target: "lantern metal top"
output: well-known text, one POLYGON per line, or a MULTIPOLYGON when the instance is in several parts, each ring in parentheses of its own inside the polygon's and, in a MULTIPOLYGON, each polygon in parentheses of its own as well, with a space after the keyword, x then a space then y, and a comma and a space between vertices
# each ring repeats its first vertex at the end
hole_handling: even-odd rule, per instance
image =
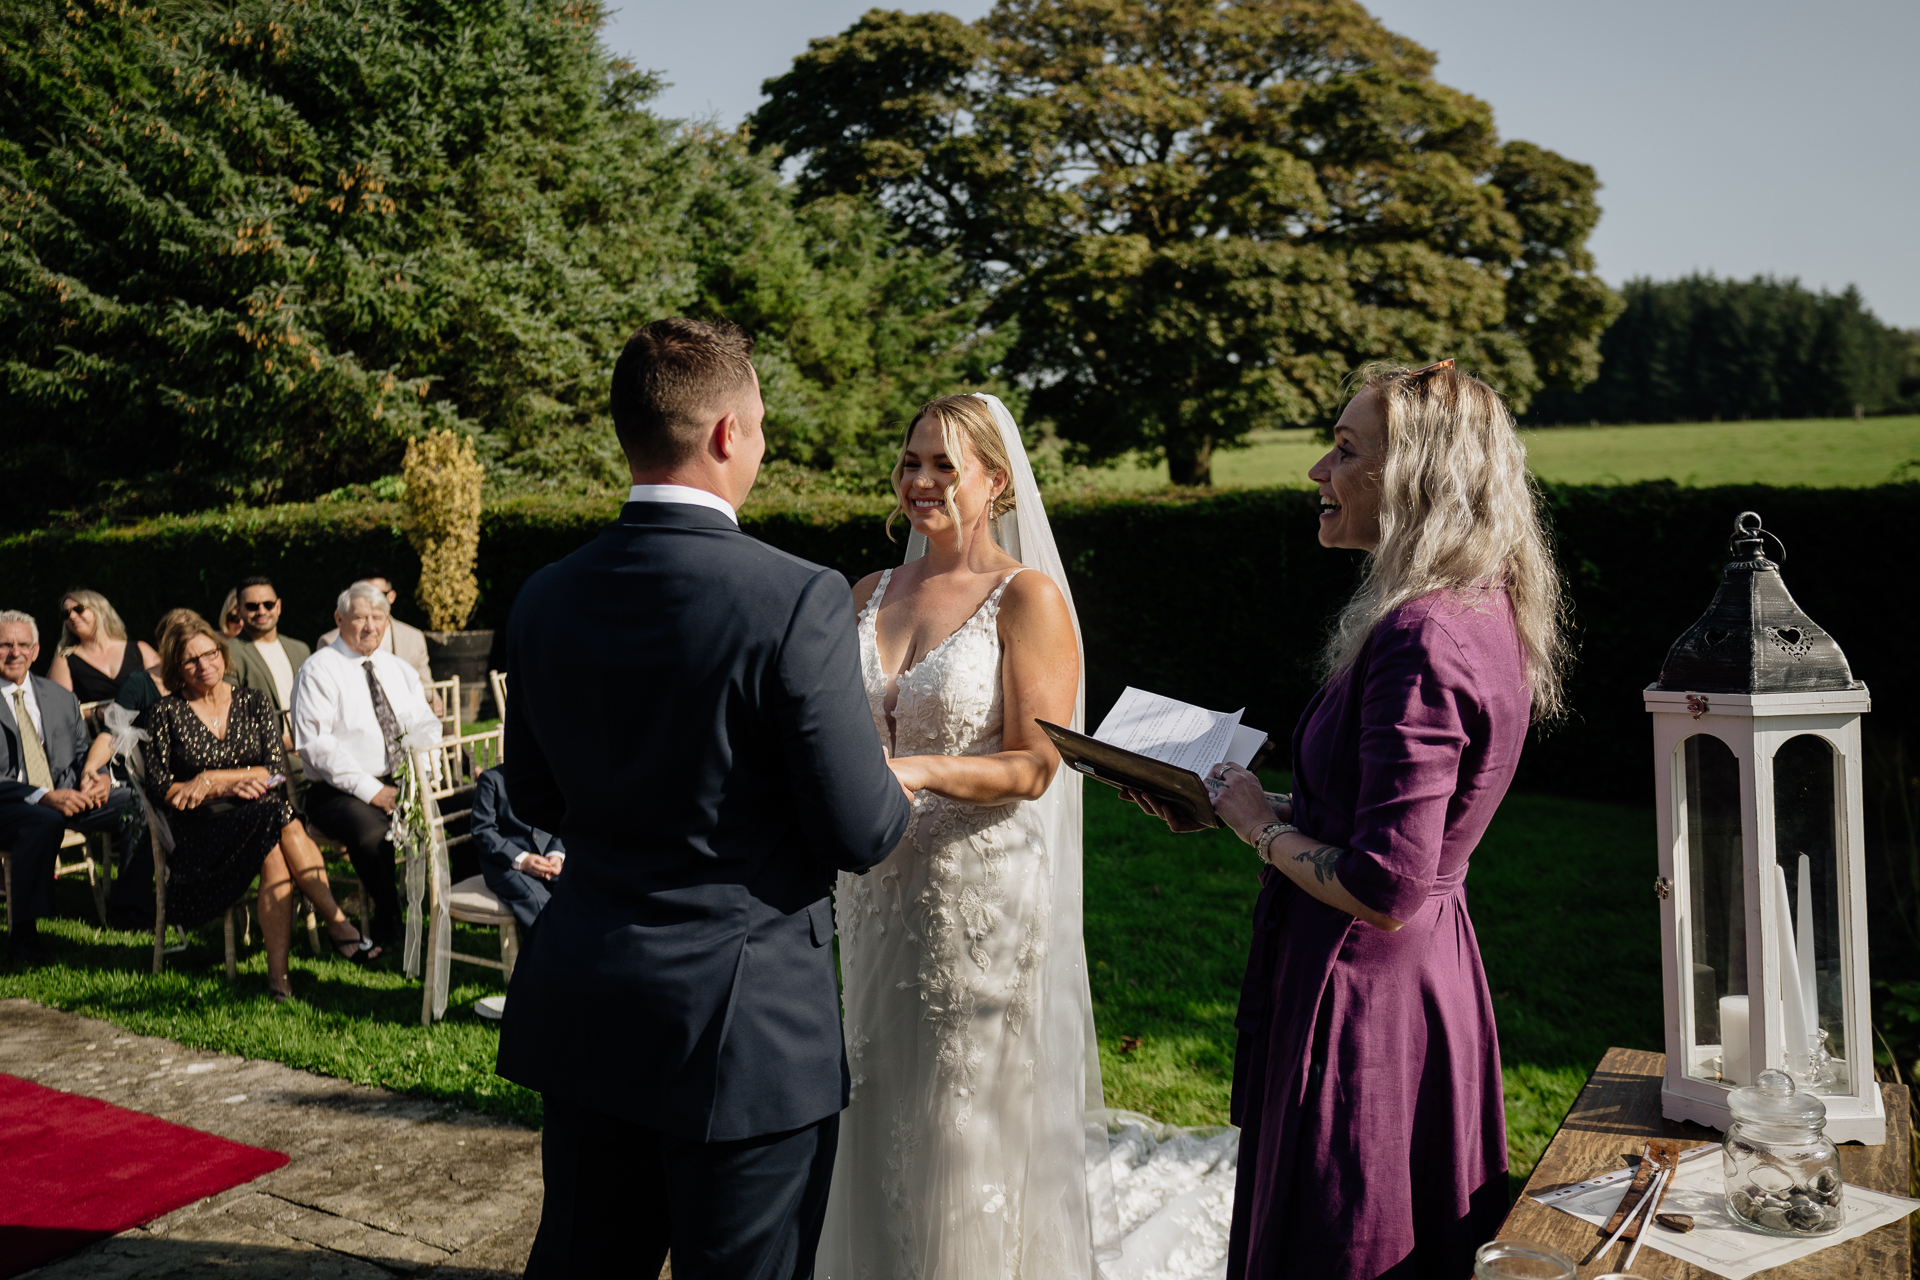
POLYGON ((1763 525, 1759 514, 1749 511, 1737 515, 1729 545, 1736 559, 1726 566, 1723 580, 1703 616, 1671 646, 1655 687, 1662 690, 1745 694, 1859 689, 1839 644, 1802 611, 1787 591, 1776 563, 1765 557, 1763 525))

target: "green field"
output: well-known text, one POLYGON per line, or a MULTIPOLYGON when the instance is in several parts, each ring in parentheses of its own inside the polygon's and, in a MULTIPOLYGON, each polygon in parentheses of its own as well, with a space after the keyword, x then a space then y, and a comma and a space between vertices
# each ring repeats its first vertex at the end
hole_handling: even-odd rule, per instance
MULTIPOLYGON (((1748 483, 1849 487, 1878 485, 1896 478, 1920 479, 1920 415, 1862 419, 1812 419, 1758 422, 1550 428, 1524 432, 1531 465, 1541 479, 1565 483, 1623 483, 1666 478, 1693 487, 1748 483), (1900 478, 1894 474, 1911 462, 1900 478)), ((1217 452, 1212 469, 1216 487, 1310 486, 1305 473, 1326 450, 1310 430, 1256 431, 1247 447, 1217 452)), ((1166 465, 1129 465, 1086 473, 1098 489, 1127 492, 1165 487, 1166 465)))
MULTIPOLYGON (((1656 1049, 1662 1040, 1657 913, 1618 886, 1649 883, 1654 871, 1652 811, 1520 794, 1508 799, 1475 856, 1468 889, 1501 1030, 1513 1170, 1524 1178, 1599 1056, 1611 1044, 1656 1049)), ((147 974, 152 935, 95 929, 85 886, 61 882, 58 918, 42 924, 59 964, 46 970, 0 973, 0 997, 23 997, 200 1048, 278 1061, 323 1074, 466 1105, 538 1124, 538 1098, 492 1074, 497 1030, 471 1013, 471 1001, 500 987, 497 974, 456 964, 448 1018, 429 1032, 419 1025, 419 987, 389 970, 365 971, 294 948, 295 1003, 277 1007, 265 997, 264 956, 256 945, 242 955, 241 977, 231 988, 222 977, 218 924, 203 929, 158 979, 147 974)), ((1224 1123, 1230 1089, 1236 1007, 1257 881, 1252 853, 1226 832, 1175 837, 1101 786, 1087 788, 1085 890, 1087 944, 1107 1103, 1183 1124, 1224 1123)), ((460 927, 456 949, 489 955, 493 935, 460 927)))

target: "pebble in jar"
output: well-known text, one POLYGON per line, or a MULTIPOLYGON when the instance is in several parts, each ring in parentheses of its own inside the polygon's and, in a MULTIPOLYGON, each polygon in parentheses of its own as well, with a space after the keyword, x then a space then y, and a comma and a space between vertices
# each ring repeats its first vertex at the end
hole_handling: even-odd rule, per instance
POLYGON ((1843 1223, 1842 1184, 1837 1148, 1823 1133, 1827 1109, 1816 1095, 1797 1091, 1793 1078, 1782 1070, 1762 1070, 1754 1085, 1732 1091, 1727 1098, 1732 1118, 1724 1137, 1723 1162, 1728 1210, 1738 1223, 1772 1235, 1790 1237, 1819 1236, 1838 1230, 1843 1223))

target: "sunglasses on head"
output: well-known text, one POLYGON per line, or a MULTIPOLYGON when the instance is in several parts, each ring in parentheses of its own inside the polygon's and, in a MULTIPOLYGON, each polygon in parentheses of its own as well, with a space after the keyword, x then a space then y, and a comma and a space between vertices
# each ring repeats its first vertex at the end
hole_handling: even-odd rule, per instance
POLYGON ((1419 369, 1414 370, 1405 375, 1409 379, 1430 375, 1445 370, 1452 370, 1455 366, 1455 358, 1446 358, 1419 369))

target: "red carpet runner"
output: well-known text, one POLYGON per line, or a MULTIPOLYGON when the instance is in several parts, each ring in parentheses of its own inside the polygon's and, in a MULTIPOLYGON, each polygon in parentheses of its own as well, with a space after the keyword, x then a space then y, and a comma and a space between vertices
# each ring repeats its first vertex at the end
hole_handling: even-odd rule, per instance
POLYGON ((0 1072, 0 1280, 286 1165, 287 1155, 234 1142, 93 1099, 60 1092, 0 1072))

